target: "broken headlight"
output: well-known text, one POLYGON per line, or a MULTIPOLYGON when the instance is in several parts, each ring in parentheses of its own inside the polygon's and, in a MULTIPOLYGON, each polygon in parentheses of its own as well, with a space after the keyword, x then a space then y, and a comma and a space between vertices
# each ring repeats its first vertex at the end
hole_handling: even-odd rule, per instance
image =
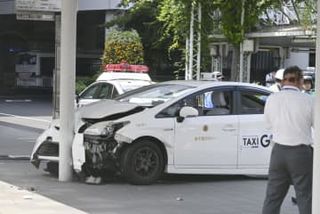
POLYGON ((110 122, 106 123, 98 123, 91 126, 85 130, 84 135, 99 136, 107 138, 113 136, 115 132, 124 126, 130 123, 128 122, 130 121, 124 121, 126 122, 114 123, 110 122))

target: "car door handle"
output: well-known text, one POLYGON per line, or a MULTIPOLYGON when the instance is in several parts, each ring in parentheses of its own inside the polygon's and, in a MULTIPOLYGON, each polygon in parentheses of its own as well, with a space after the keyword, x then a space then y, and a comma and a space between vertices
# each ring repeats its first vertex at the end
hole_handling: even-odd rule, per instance
POLYGON ((221 130, 226 131, 235 131, 237 129, 233 127, 225 127, 221 130))

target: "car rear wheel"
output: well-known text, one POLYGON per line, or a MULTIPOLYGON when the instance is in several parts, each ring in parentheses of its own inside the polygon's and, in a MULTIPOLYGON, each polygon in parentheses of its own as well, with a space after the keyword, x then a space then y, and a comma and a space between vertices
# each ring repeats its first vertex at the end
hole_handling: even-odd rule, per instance
POLYGON ((143 140, 133 144, 127 147, 123 153, 121 159, 121 169, 123 174, 129 183, 133 184, 140 185, 145 185, 153 183, 158 179, 159 179, 163 172, 164 168, 164 158, 160 148, 157 144, 149 140, 143 140))

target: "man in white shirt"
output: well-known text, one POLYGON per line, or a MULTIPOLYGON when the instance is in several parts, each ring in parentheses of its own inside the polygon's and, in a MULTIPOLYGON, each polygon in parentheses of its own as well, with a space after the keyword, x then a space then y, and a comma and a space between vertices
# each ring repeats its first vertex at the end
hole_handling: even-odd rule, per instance
POLYGON ((274 144, 270 161, 268 183, 262 214, 279 214, 281 205, 290 185, 293 184, 296 192, 297 202, 300 214, 311 214, 312 188, 312 169, 313 157, 311 145, 312 141, 313 112, 314 110, 313 98, 309 95, 301 92, 303 81, 303 75, 301 69, 296 66, 285 69, 282 82, 282 90, 269 96, 265 108, 265 118, 272 131, 274 144))

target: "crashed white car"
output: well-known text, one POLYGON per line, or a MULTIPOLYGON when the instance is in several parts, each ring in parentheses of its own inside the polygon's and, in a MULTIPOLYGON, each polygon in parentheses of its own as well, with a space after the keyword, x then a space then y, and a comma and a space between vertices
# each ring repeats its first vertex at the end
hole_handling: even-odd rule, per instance
POLYGON ((149 184, 157 180, 163 172, 169 173, 204 174, 232 174, 267 175, 270 152, 270 132, 265 125, 263 115, 265 101, 271 92, 266 88, 250 84, 227 82, 189 81, 171 81, 148 86, 123 95, 115 100, 106 100, 84 107, 81 111, 81 120, 78 124, 73 145, 73 154, 74 168, 76 172, 95 172, 110 169, 120 172, 132 184, 149 184))
MULTIPOLYGON (((93 103, 103 99, 112 99, 119 95, 134 89, 148 85, 154 84, 150 77, 147 73, 135 72, 104 72, 100 74, 96 81, 83 90, 77 98, 77 103, 75 107, 79 107, 93 103)), ((53 174, 57 174, 58 170, 58 166, 59 140, 58 141, 60 123, 58 119, 54 119, 51 123, 49 127, 38 137, 34 146, 31 156, 31 162, 37 167, 39 167, 41 161, 47 162, 47 166, 46 170, 53 174)))

